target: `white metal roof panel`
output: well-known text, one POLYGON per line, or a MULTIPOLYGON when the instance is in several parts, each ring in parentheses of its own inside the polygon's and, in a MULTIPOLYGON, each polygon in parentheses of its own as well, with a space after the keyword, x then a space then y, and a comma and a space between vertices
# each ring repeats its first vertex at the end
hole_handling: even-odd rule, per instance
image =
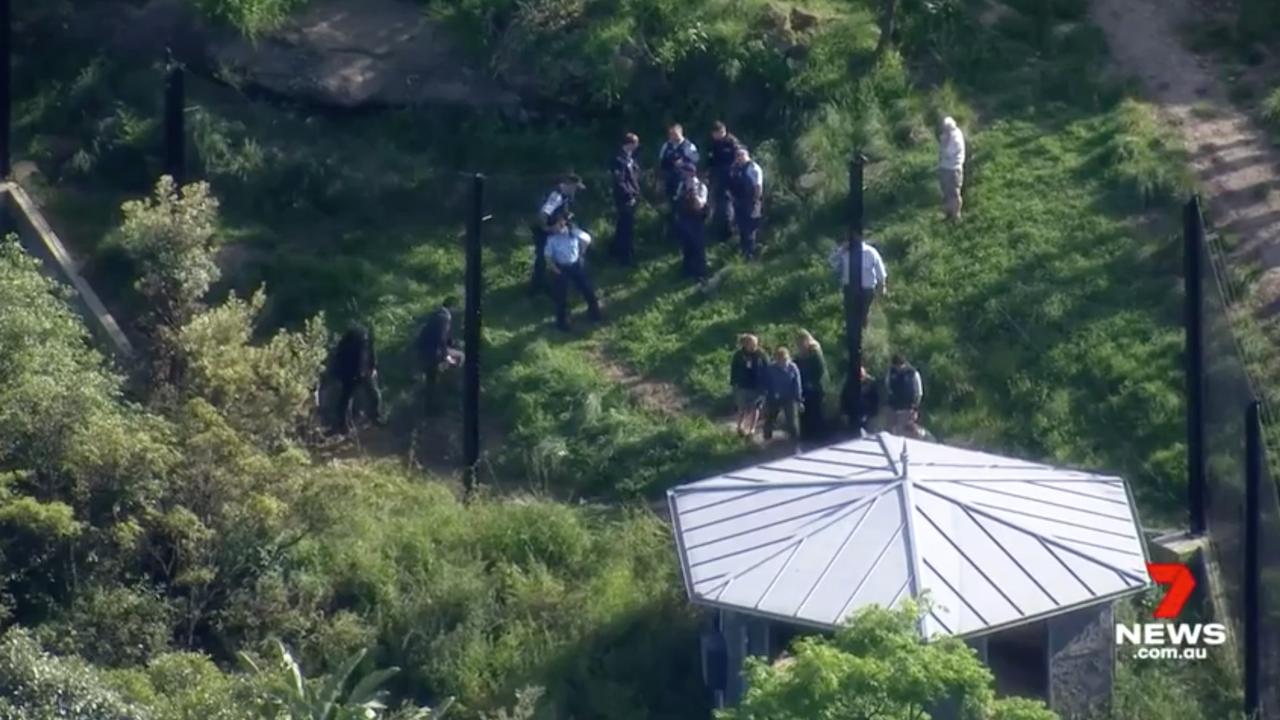
POLYGON ((821 627, 837 627, 859 608, 874 604, 891 606, 927 591, 935 606, 922 629, 925 634, 974 635, 1135 592, 1150 584, 1135 508, 1120 478, 1000 457, 992 454, 880 434, 722 475, 670 490, 669 499, 686 587, 693 601, 821 627))

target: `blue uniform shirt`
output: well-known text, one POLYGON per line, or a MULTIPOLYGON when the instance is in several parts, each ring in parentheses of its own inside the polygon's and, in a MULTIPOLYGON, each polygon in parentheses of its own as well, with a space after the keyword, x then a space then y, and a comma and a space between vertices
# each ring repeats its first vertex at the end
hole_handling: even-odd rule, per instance
POLYGON ((699 160, 699 154, 696 145, 686 138, 679 143, 673 145, 669 140, 663 144, 660 150, 660 168, 668 175, 678 172, 678 166, 682 163, 690 163, 696 165, 699 160))
POLYGON ((548 236, 545 252, 545 256, 551 261, 561 266, 573 265, 580 260, 582 252, 591 241, 590 236, 584 231, 574 228, 567 228, 560 232, 554 232, 548 236))

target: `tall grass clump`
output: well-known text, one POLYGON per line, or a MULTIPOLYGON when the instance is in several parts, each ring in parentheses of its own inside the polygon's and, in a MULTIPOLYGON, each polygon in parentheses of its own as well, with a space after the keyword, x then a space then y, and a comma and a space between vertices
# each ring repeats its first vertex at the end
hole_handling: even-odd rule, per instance
POLYGON ((1176 139, 1174 131, 1163 125, 1153 107, 1133 99, 1125 99, 1111 113, 1111 133, 1105 149, 1110 179, 1114 185, 1144 207, 1178 198, 1190 188, 1191 183, 1185 160, 1185 150, 1176 139))
POLYGON ((1268 94, 1261 103, 1261 111, 1263 119, 1276 131, 1280 131, 1280 87, 1277 87, 1268 94))

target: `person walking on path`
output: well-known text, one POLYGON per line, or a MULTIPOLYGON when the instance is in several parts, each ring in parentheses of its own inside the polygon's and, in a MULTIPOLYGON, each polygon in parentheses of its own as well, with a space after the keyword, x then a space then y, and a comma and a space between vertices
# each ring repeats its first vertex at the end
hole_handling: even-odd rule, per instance
POLYGON ((939 178, 945 209, 945 219, 949 221, 957 221, 961 219, 964 170, 966 155, 966 143, 964 135, 954 119, 948 116, 943 119, 940 139, 939 178))
POLYGON ((529 293, 533 297, 546 290, 546 274, 545 249, 553 218, 560 214, 568 215, 572 210, 573 199, 577 192, 585 188, 579 176, 572 173, 561 178, 556 188, 547 195, 540 208, 537 220, 531 227, 534 251, 534 260, 529 293))
POLYGON ((633 133, 625 133, 619 153, 612 162, 611 171, 616 220, 614 241, 610 248, 610 254, 624 266, 630 266, 633 262, 635 217, 640 193, 639 168, 635 158, 635 153, 639 145, 639 137, 633 133))
POLYGON ((904 437, 914 437, 918 434, 916 430, 920 404, 922 399, 922 381, 919 373, 901 353, 893 355, 887 379, 890 409, 892 413, 892 433, 904 437))
POLYGON ((705 241, 705 230, 708 195, 708 187, 697 177, 695 164, 685 164, 683 168, 684 178, 678 187, 674 198, 677 216, 677 229, 682 251, 682 270, 685 276, 697 281, 700 285, 704 285, 708 274, 705 241))
MULTIPOLYGON (((888 295, 887 270, 881 255, 874 245, 864 239, 862 246, 862 254, 860 288, 861 298, 861 321, 864 328, 868 326, 870 308, 877 294, 888 295)), ((840 280, 843 292, 847 295, 849 291, 848 263, 849 249, 847 243, 838 243, 829 259, 833 269, 840 280)))
POLYGON ((553 286, 555 305, 556 327, 563 331, 569 331, 568 292, 570 283, 581 293, 588 306, 589 320, 599 322, 602 318, 597 297, 584 265, 584 254, 592 239, 587 233, 569 225, 567 214, 559 213, 553 220, 545 251, 554 280, 553 286))
POLYGON ((453 314, 457 305, 457 299, 449 296, 427 319, 420 331, 417 343, 421 369, 424 377, 428 407, 432 403, 439 370, 461 366, 465 359, 464 353, 458 347, 453 331, 453 314))
POLYGON ((796 336, 797 350, 795 362, 801 376, 803 411, 800 418, 800 434, 805 441, 811 443, 821 441, 825 433, 824 407, 826 366, 822 348, 816 339, 806 330, 801 329, 796 336))
POLYGON ((748 261, 755 259, 757 237, 762 218, 763 182, 763 171, 759 164, 752 160, 749 150, 743 146, 736 149, 734 164, 730 176, 730 185, 734 206, 734 214, 743 258, 748 261))
POLYGON ((740 436, 748 438, 754 436, 765 397, 766 377, 768 358, 760 347, 758 338, 751 334, 739 335, 739 347, 732 357, 730 373, 730 384, 733 391, 737 412, 737 431, 740 436))
POLYGON ((339 408, 341 431, 348 434, 355 431, 354 407, 357 395, 363 392, 373 402, 372 415, 376 424, 384 424, 381 392, 378 383, 377 360, 372 329, 360 323, 352 323, 339 341, 334 351, 333 374, 340 385, 339 408))
POLYGON ((784 346, 775 349, 773 353, 773 362, 766 368, 766 395, 764 417, 763 437, 767 441, 772 439, 778 415, 782 414, 785 425, 784 430, 793 442, 799 440, 797 417, 803 397, 800 372, 792 360, 788 349, 784 346))
POLYGON ((841 403, 842 411, 850 426, 858 430, 860 435, 871 432, 871 422, 878 415, 881 397, 879 384, 874 376, 868 373, 863 365, 859 372, 859 380, 855 383, 850 383, 846 377, 841 396, 841 403), (853 402, 854 393, 861 393, 860 413, 856 418, 853 402))
POLYGON ((734 223, 734 206, 729 186, 731 171, 735 163, 737 150, 741 145, 737 138, 730 133, 723 122, 717 120, 712 127, 708 163, 712 212, 712 228, 718 241, 727 241, 731 235, 734 223))

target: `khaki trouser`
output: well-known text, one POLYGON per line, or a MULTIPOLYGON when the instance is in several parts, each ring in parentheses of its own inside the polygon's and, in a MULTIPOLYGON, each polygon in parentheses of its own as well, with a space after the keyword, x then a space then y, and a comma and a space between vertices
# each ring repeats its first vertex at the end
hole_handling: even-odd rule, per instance
POLYGON ((951 169, 939 168, 939 180, 945 208, 948 214, 954 215, 959 213, 962 205, 962 194, 964 174, 963 168, 951 169))
POLYGON ((915 429, 916 411, 912 409, 892 410, 892 434, 902 437, 915 437, 917 433, 915 429))

